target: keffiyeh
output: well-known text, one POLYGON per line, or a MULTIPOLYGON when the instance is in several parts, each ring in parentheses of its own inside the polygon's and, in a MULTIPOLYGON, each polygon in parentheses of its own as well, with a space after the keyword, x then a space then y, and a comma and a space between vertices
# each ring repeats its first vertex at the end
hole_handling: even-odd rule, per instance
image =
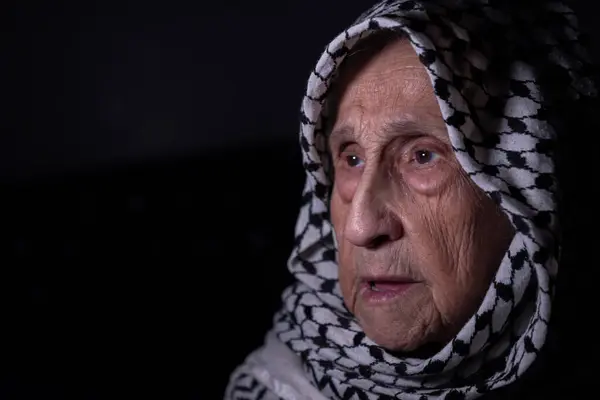
MULTIPOLYGON (((403 0, 378 3, 329 43, 311 74, 301 108, 300 142, 306 176, 302 207, 297 221, 295 245, 287 267, 297 280, 283 293, 283 307, 275 317, 270 342, 274 337, 296 356, 305 379, 327 399, 472 399, 514 382, 526 372, 544 345, 547 334, 560 247, 557 216, 557 187, 554 162, 554 149, 557 137, 554 119, 562 103, 596 95, 594 86, 586 74, 587 56, 578 41, 577 22, 571 10, 558 2, 476 1, 422 1, 403 0), (336 244, 328 214, 331 179, 326 133, 328 113, 326 102, 340 64, 359 41, 384 29, 406 36, 428 72, 457 159, 474 183, 493 199, 511 221, 516 233, 478 310, 448 344, 428 359, 402 358, 386 351, 367 338, 354 317, 345 307, 338 283, 336 244)), ((252 369, 252 357, 233 373, 226 395, 227 399, 298 398, 276 388, 252 369)))

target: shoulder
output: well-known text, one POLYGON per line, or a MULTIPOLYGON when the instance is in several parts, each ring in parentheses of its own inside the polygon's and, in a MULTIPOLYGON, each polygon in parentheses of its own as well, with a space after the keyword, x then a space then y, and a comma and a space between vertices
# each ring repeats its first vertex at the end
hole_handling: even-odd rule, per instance
POLYGON ((275 400, 273 399, 296 400, 304 399, 323 400, 326 398, 312 384, 303 369, 300 358, 283 344, 274 334, 270 333, 266 338, 264 345, 249 355, 243 364, 236 369, 231 376, 225 395, 225 400, 247 399, 275 400))

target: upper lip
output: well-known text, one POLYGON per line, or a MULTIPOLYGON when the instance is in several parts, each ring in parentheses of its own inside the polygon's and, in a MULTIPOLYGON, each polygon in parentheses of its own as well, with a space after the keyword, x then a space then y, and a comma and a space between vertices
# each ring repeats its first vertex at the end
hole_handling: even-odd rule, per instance
POLYGON ((382 282, 389 283, 399 283, 397 284, 406 283, 415 283, 420 281, 413 278, 405 276, 365 276, 360 280, 364 283, 379 283, 377 282, 384 283, 382 282))

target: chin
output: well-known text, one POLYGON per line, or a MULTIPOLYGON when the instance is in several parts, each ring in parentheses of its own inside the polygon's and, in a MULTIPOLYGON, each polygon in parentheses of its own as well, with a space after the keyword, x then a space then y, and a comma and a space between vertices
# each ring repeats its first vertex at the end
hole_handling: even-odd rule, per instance
POLYGON ((416 350, 425 344, 417 337, 412 337, 404 335, 393 335, 381 332, 378 328, 372 329, 365 327, 364 329, 366 336, 379 346, 391 352, 411 352, 416 350))
POLYGON ((441 321, 437 315, 438 314, 426 308, 419 310, 418 315, 398 315, 391 310, 362 310, 357 313, 357 318, 367 337, 380 346, 392 352, 414 352, 424 347, 431 348, 432 344, 440 343, 440 338, 444 336, 441 321))

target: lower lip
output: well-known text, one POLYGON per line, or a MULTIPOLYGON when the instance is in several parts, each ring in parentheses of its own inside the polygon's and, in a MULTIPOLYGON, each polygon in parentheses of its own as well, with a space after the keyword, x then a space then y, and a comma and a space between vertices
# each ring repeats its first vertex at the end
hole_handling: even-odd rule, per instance
POLYGON ((392 300, 403 294, 412 287, 418 283, 416 282, 388 282, 375 285, 379 290, 373 290, 369 283, 362 283, 361 295, 367 302, 376 303, 380 303, 392 300))

